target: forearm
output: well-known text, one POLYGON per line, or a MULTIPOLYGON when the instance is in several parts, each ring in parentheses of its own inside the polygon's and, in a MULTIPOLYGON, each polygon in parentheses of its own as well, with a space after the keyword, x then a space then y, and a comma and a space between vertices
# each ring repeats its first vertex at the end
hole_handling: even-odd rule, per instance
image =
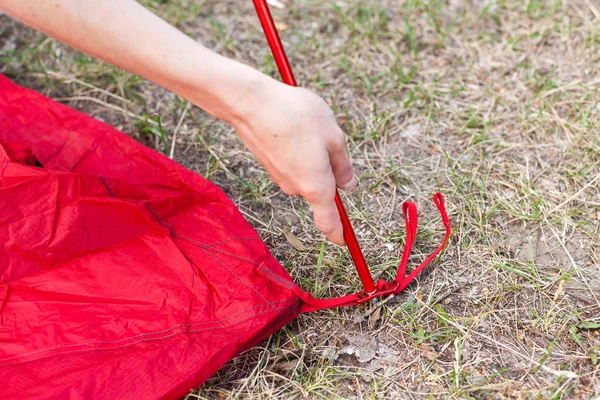
POLYGON ((132 0, 0 0, 0 9, 22 22, 82 51, 148 79, 180 95, 215 116, 230 122, 240 118, 245 111, 244 106, 257 88, 271 80, 267 76, 251 68, 220 56, 199 44, 132 0))

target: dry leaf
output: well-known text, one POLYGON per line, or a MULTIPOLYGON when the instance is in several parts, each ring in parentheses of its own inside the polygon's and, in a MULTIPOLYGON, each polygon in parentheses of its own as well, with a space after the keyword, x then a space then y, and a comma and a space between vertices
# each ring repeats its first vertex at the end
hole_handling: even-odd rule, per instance
POLYGON ((431 361, 437 359, 438 355, 432 347, 424 344, 420 344, 419 347, 421 351, 421 355, 427 359, 431 361))
POLYGON ((381 316, 381 307, 378 307, 369 317, 368 323, 371 329, 373 329, 378 321, 380 320, 381 316))
POLYGON ((284 233, 285 237, 290 244, 296 249, 300 251, 306 251, 307 249, 303 244, 294 234, 290 232, 284 231, 284 233))
POLYGON ((349 343, 349 344, 340 349, 339 354, 344 354, 355 355, 359 363, 365 363, 373 360, 376 356, 378 348, 378 343, 376 339, 364 333, 357 333, 359 334, 345 335, 345 336, 349 343))

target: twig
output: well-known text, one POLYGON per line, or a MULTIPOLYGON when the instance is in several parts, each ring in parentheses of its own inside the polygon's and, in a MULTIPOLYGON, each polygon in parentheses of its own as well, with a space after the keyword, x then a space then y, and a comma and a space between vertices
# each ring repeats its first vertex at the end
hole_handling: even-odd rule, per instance
MULTIPOLYGON (((105 102, 96 98, 88 96, 74 96, 72 97, 68 97, 54 98, 55 101, 89 101, 94 103, 99 104, 107 108, 118 111, 133 118, 139 119, 143 119, 143 117, 129 111, 123 108, 113 104, 105 102)), ((158 127, 158 123, 150 119, 147 119, 147 123, 158 127)))
POLYGON ((600 13, 596 7, 589 1, 591 0, 585 0, 586 4, 597 19, 600 21, 600 13))
POLYGON ((173 159, 175 146, 176 142, 176 137, 180 127, 187 114, 188 111, 191 103, 188 101, 186 104, 184 109, 181 114, 178 122, 173 134, 170 152, 169 158, 173 159))
MULTIPOLYGON (((129 104, 133 104, 133 102, 121 96, 119 96, 106 90, 93 85, 74 77, 61 74, 54 71, 46 71, 46 74, 53 77, 57 79, 61 79, 65 83, 74 82, 82 86, 86 87, 104 94, 115 99, 123 102, 129 104)), ((38 77, 42 77, 45 75, 41 73, 31 73, 29 75, 38 77)))

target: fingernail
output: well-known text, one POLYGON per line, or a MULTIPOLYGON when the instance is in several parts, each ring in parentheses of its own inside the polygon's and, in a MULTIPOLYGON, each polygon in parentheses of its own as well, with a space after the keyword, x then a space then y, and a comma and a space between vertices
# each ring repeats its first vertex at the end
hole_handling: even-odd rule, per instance
POLYGON ((342 185, 341 189, 345 191, 352 191, 356 188, 357 184, 357 183, 354 177, 350 181, 343 185, 342 185))

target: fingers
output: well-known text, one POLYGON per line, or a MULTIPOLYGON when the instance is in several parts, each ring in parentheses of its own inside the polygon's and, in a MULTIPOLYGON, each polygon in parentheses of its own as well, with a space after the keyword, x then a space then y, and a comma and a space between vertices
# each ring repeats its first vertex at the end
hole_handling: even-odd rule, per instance
POLYGON ((343 246, 345 245, 343 234, 343 229, 338 211, 335 205, 334 197, 323 202, 308 202, 312 205, 315 224, 318 229, 325 234, 330 241, 338 245, 343 246))
POLYGON ((316 227, 327 236, 329 240, 338 245, 345 245, 343 234, 343 228, 335 202, 336 186, 344 190, 351 190, 357 185, 353 173, 353 168, 345 148, 343 132, 336 126, 337 130, 326 143, 327 153, 323 155, 324 158, 319 173, 315 175, 320 177, 320 181, 314 183, 312 188, 302 191, 301 195, 310 203, 313 209, 314 219, 316 227))
POLYGON ((345 147, 343 132, 338 128, 339 131, 332 140, 332 142, 329 147, 329 156, 337 187, 343 190, 352 190, 356 185, 356 181, 354 177, 353 168, 345 147))
POLYGON ((316 227, 327 236, 328 239, 334 243, 342 246, 346 244, 343 237, 343 229, 335 202, 335 195, 336 191, 335 184, 335 179, 330 169, 329 172, 322 175, 320 181, 313 184, 314 186, 302 191, 301 194, 310 204, 313 210, 313 214, 316 227))

